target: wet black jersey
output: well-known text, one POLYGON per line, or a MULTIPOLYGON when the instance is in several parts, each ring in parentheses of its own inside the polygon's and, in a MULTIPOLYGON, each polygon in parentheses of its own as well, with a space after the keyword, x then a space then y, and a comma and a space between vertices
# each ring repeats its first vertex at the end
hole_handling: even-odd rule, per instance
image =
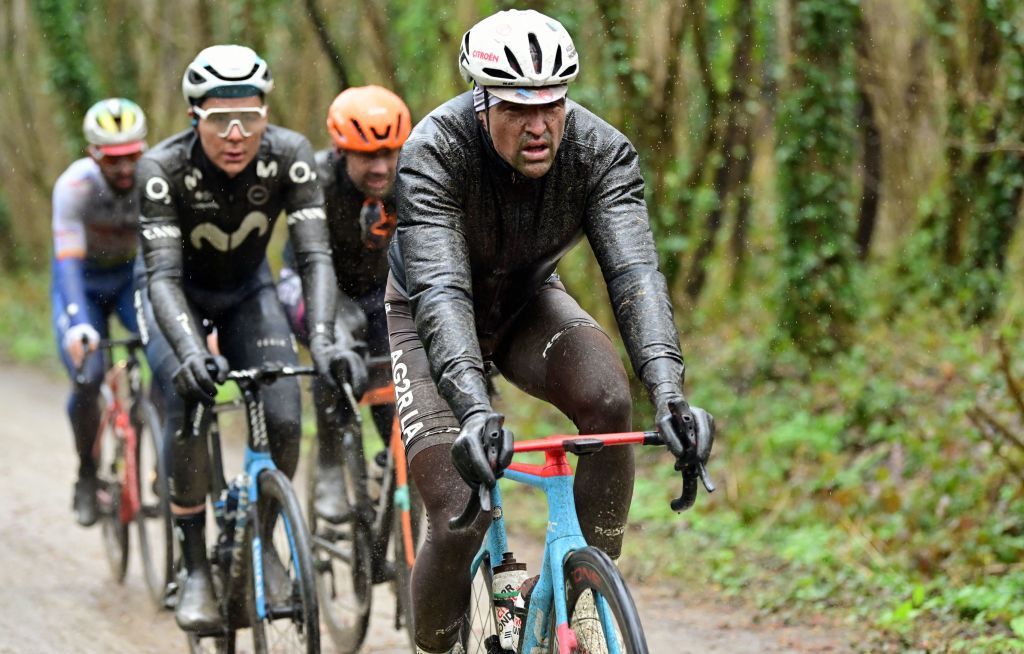
POLYGON ((480 339, 492 337, 526 305, 555 270, 559 259, 585 235, 600 265, 622 336, 636 373, 650 390, 663 385, 679 389, 683 365, 666 282, 660 271, 644 198, 644 186, 635 149, 619 131, 574 101, 566 101, 564 135, 551 170, 540 179, 526 179, 499 157, 473 110, 471 93, 464 93, 436 109, 416 126, 400 154, 396 187, 398 228, 389 253, 395 282, 410 300, 418 332, 427 350, 432 373, 443 396, 459 418, 489 405, 481 360, 480 339))
MULTIPOLYGON (((318 177, 324 192, 326 214, 335 271, 339 290, 351 298, 359 298, 382 290, 385 286, 389 270, 387 248, 397 223, 393 195, 380 200, 365 196, 354 184, 347 173, 345 155, 334 149, 320 150, 315 155, 318 177)), ((286 264, 292 265, 293 256, 289 246, 285 251, 286 264)))
POLYGON ((333 277, 322 193, 318 181, 309 140, 296 132, 269 124, 253 161, 235 177, 229 177, 206 157, 194 129, 179 133, 150 150, 139 162, 138 177, 142 190, 140 232, 151 298, 158 323, 181 359, 204 345, 187 318, 186 296, 212 293, 223 296, 242 291, 261 268, 276 219, 284 211, 307 298, 307 320, 312 331, 333 334, 333 277))

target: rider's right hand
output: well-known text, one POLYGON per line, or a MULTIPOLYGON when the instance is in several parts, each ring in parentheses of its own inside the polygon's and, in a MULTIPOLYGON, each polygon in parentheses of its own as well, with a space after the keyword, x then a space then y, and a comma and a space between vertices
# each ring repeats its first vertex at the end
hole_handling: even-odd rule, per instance
POLYGON ((473 413, 463 421, 460 433, 451 448, 451 460, 462 478, 473 488, 477 489, 481 485, 491 488, 503 471, 511 462, 513 455, 513 433, 503 427, 504 416, 493 411, 473 413))
POLYGON ((357 400, 361 399, 367 388, 368 382, 368 373, 365 361, 359 353, 349 349, 336 351, 331 363, 332 374, 337 381, 349 381, 352 388, 353 394, 357 400))
POLYGON ((81 323, 71 327, 65 332, 63 345, 76 369, 80 369, 83 364, 86 352, 96 351, 100 340, 100 335, 93 326, 87 323, 81 323))
POLYGON ((336 386, 347 381, 351 385, 354 397, 358 400, 366 390, 367 382, 367 372, 365 364, 361 356, 355 352, 341 344, 332 342, 325 335, 320 334, 312 336, 309 345, 310 354, 317 372, 329 385, 336 386))
POLYGON ((225 382, 229 368, 229 363, 223 357, 205 353, 195 353, 185 359, 174 374, 173 379, 177 392, 182 398, 199 402, 207 406, 212 406, 215 402, 217 390, 216 384, 225 382))

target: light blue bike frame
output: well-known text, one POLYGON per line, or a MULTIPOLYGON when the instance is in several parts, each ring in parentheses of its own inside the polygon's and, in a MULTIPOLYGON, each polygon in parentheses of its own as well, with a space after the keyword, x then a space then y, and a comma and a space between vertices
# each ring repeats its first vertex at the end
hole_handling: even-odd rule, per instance
MULTIPOLYGON (((542 566, 538 581, 532 592, 527 616, 522 628, 519 651, 524 654, 547 654, 552 630, 548 623, 554 603, 555 632, 558 636, 559 654, 570 654, 576 646, 576 640, 568 623, 565 578, 563 562, 573 551, 587 547, 576 515, 573 488, 573 474, 564 451, 545 451, 546 463, 540 466, 513 463, 504 473, 504 478, 540 489, 546 496, 549 516, 542 566)), ((503 514, 500 490, 497 483, 491 492, 492 520, 481 549, 472 563, 471 578, 475 579, 479 569, 486 557, 492 567, 501 562, 504 553, 509 551, 503 514)), ((602 595, 594 593, 598 612, 605 634, 615 634, 615 622, 608 604, 602 595)), ((609 654, 623 654, 616 639, 610 638, 607 643, 609 654)))

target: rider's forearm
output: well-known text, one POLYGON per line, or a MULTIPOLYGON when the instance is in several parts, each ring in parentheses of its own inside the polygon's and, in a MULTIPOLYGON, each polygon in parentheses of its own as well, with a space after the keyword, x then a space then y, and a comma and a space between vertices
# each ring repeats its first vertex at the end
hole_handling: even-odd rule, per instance
POLYGON ((475 330, 475 324, 471 298, 458 290, 442 287, 432 287, 419 294, 412 303, 417 330, 427 353, 432 375, 440 393, 460 422, 472 414, 491 409, 481 353, 475 330))
POLYGON ((58 290, 63 301, 63 311, 68 320, 68 327, 89 322, 87 309, 84 279, 84 260, 75 256, 56 260, 54 265, 55 285, 58 290))
POLYGON ((289 215, 288 222, 296 262, 302 282, 306 325, 311 338, 318 334, 325 334, 333 341, 334 335, 335 297, 337 284, 332 262, 326 223, 322 207, 298 210, 289 215))
POLYGON ((684 366, 666 283, 662 274, 654 266, 642 266, 633 269, 609 281, 608 290, 621 334, 635 372, 654 399, 667 392, 682 392, 684 366))
POLYGON ((180 231, 173 223, 152 221, 144 217, 145 226, 141 231, 142 254, 146 270, 147 289, 157 325, 180 361, 191 355, 205 352, 204 337, 195 322, 190 310, 181 285, 183 264, 180 241, 180 231))
POLYGON ((151 277, 148 286, 148 292, 158 326, 180 362, 195 354, 203 354, 206 349, 203 337, 190 312, 180 283, 168 278, 159 276, 155 279, 151 277))

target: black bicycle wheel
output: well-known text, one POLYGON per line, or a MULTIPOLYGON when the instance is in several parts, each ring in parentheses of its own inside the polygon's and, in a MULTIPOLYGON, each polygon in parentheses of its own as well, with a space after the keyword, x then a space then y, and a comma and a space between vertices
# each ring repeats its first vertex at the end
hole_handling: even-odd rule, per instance
MULTIPOLYGON (((270 532, 262 534, 262 567, 257 578, 263 580, 266 615, 261 619, 257 613, 255 584, 249 584, 248 604, 255 654, 318 654, 320 650, 319 616, 310 540, 297 498, 287 477, 279 470, 264 470, 259 476, 258 522, 270 532)), ((246 547, 250 552, 257 527, 250 518, 246 525, 246 547)))
POLYGON ((470 605, 464 620, 460 636, 466 654, 489 654, 492 650, 493 639, 497 638, 497 628, 492 601, 492 572, 489 558, 485 555, 478 571, 474 577, 472 585, 470 605))
POLYGON ((163 440, 160 420, 154 407, 148 400, 142 399, 135 405, 134 418, 137 441, 137 455, 136 459, 140 508, 135 517, 144 576, 152 600, 158 608, 164 607, 168 585, 172 581, 174 558, 174 543, 169 498, 169 482, 163 454, 163 440))
POLYGON ((394 542, 393 585, 396 601, 397 621, 405 627, 409 637, 411 650, 415 652, 415 633, 411 589, 411 581, 412 565, 426 531, 421 529, 422 513, 422 502, 411 479, 409 477, 407 485, 404 489, 396 489, 392 514, 392 538, 394 542), (403 511, 407 507, 409 520, 407 524, 403 518, 403 511))
POLYGON ((344 487, 348 506, 361 508, 352 511, 349 519, 339 524, 333 524, 318 518, 313 508, 318 452, 312 452, 307 496, 313 545, 313 559, 322 619, 338 652, 342 654, 352 654, 360 649, 368 630, 373 589, 371 552, 372 532, 372 517, 368 511, 365 465, 360 439, 350 435, 343 440, 343 459, 344 487))
POLYGON ((123 583, 127 568, 129 556, 129 544, 128 523, 122 520, 121 511, 122 476, 125 469, 123 442, 116 435, 114 425, 115 416, 111 416, 101 428, 99 454, 97 465, 98 483, 98 495, 97 499, 101 520, 101 529, 105 553, 112 576, 119 583, 123 583))
MULTIPOLYGON (((648 650, 641 622, 630 593, 617 568, 605 552, 593 547, 586 547, 572 553, 562 566, 565 578, 566 595, 565 599, 571 626, 579 643, 577 651, 592 654, 604 654, 609 651, 608 644, 613 639, 618 643, 618 651, 628 654, 647 654, 648 650), (610 609, 612 619, 607 634, 600 620, 596 606, 601 597, 610 609)), ((551 635, 549 652, 558 652, 557 638, 551 635)))

